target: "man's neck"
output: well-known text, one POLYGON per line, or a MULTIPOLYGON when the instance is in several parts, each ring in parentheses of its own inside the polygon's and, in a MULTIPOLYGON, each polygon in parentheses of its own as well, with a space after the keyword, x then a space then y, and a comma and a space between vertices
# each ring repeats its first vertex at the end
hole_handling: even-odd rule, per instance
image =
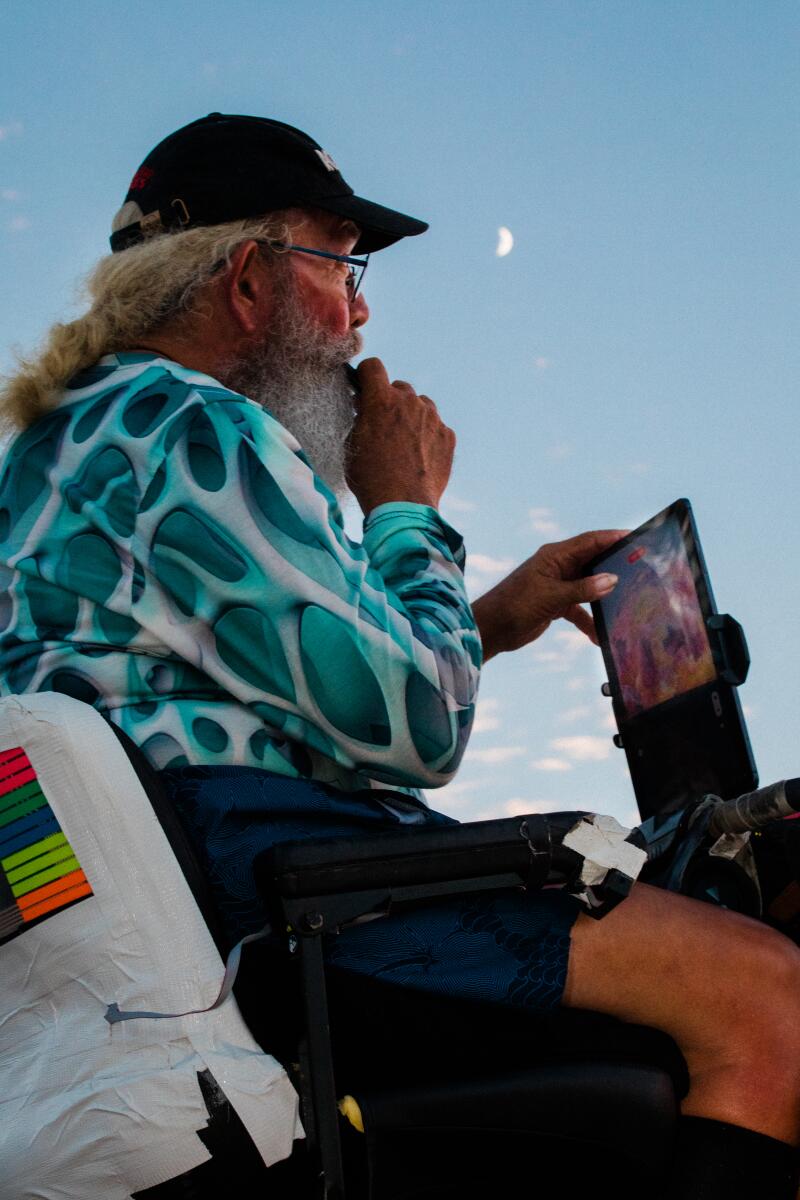
POLYGON ((218 378, 218 372, 222 369, 223 359, 214 349, 205 347, 194 342, 190 343, 180 338, 165 336, 147 337, 139 341, 135 348, 151 351, 190 370, 218 378))

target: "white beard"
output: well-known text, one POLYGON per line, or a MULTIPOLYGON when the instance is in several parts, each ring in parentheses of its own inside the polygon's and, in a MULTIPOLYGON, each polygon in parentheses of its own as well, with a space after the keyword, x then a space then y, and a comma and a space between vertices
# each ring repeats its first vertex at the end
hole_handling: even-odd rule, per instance
POLYGON ((275 271, 275 312, 266 336, 240 359, 227 365, 222 382, 263 406, 296 437, 316 473, 341 500, 348 494, 346 479, 349 435, 354 421, 353 396, 342 366, 362 348, 361 335, 354 329, 341 336, 322 330, 302 308, 288 272, 275 271))

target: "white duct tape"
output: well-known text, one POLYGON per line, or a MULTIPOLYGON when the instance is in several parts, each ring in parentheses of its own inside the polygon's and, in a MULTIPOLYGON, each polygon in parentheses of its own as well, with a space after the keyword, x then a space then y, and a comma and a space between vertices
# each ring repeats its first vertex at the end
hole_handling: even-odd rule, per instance
POLYGON ((583 856, 584 862, 579 879, 589 887, 602 882, 609 869, 616 869, 635 880, 647 860, 647 852, 625 840, 632 831, 620 825, 612 816, 595 815, 581 818, 563 839, 563 845, 583 856))
POLYGON ((710 856, 736 860, 748 845, 751 838, 750 831, 742 833, 725 833, 720 835, 708 851, 710 856))

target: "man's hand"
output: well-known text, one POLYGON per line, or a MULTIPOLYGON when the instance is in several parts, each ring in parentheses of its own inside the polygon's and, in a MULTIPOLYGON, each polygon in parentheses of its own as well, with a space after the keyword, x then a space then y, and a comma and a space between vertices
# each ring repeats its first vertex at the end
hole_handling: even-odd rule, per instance
POLYGON ((434 404, 428 397, 418 395, 410 384, 400 381, 390 382, 383 364, 375 357, 359 363, 358 371, 361 394, 356 401, 357 415, 349 441, 348 483, 365 514, 380 504, 392 501, 409 501, 437 507, 450 475, 455 445, 455 434, 441 420, 434 404))
POLYGON ((582 604, 598 599, 612 591, 618 578, 610 573, 580 579, 584 564, 625 535, 627 530, 604 530, 585 533, 561 542, 545 545, 492 589, 473 604, 473 612, 482 638, 485 661, 497 653, 516 649, 538 638, 555 618, 563 617, 572 622, 593 641, 597 641, 593 620, 582 604))

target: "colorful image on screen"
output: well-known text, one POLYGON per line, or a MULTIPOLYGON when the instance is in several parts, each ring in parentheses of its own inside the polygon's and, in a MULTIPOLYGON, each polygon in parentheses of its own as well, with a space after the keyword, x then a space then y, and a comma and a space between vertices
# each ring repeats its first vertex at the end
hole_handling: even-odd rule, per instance
POLYGON ((716 672, 691 567, 676 518, 671 517, 658 526, 647 531, 604 560, 598 571, 608 571, 620 576, 614 592, 601 602, 610 650, 621 689, 621 697, 626 715, 631 716, 713 680, 716 672))

